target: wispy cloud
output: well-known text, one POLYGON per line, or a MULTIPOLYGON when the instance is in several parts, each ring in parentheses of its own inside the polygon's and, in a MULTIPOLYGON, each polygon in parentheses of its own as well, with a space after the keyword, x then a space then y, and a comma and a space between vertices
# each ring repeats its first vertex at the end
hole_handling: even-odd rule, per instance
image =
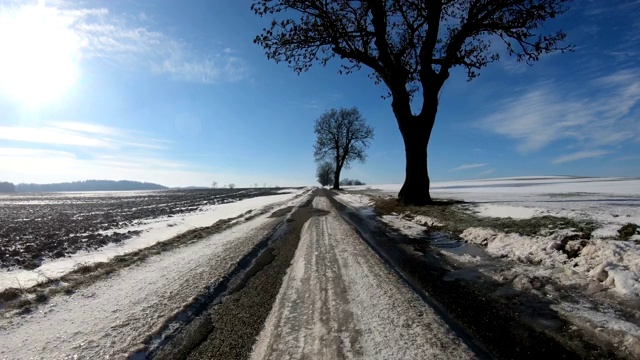
POLYGON ((476 164, 465 164, 449 170, 449 172, 452 172, 465 170, 479 168, 487 166, 489 164, 483 163, 480 163, 476 164))
POLYGON ((148 137, 136 132, 106 126, 76 122, 51 122, 39 127, 7 126, 0 126, 0 139, 20 143, 32 143, 65 146, 79 148, 116 149, 136 148, 141 149, 164 149, 169 142, 148 137))
POLYGON ((34 148, 0 148, 0 170, 3 176, 3 180, 18 182, 29 182, 42 183, 88 179, 128 180, 149 181, 171 186, 207 185, 214 179, 221 181, 228 181, 223 174, 217 174, 205 171, 187 163, 173 162, 165 160, 157 154, 151 154, 147 156, 126 157, 126 154, 118 153, 118 156, 111 157, 107 156, 81 157, 71 152, 34 148))
POLYGON ((491 174, 495 172, 497 170, 492 168, 493 169, 488 169, 479 173, 478 175, 481 176, 483 176, 491 174))
POLYGON ((539 150, 557 141, 572 141, 589 150, 605 146, 617 146, 628 140, 640 138, 640 123, 638 119, 640 99, 640 70, 623 70, 607 76, 594 79, 586 84, 584 92, 564 94, 559 92, 553 84, 543 84, 535 86, 523 95, 506 100, 496 112, 481 121, 478 125, 487 130, 519 141, 517 148, 520 152, 527 153, 539 150))
POLYGON ((610 151, 600 150, 587 150, 585 151, 581 151, 566 155, 555 158, 551 163, 557 164, 561 164, 573 161, 592 158, 600 157, 610 153, 610 151))
POLYGON ((624 156, 616 158, 615 160, 618 161, 625 161, 636 160, 640 160, 640 155, 627 155, 629 156, 624 156))
POLYGON ((256 182, 283 186, 304 184, 305 180, 301 178, 276 178, 259 173, 253 174, 239 173, 206 168, 188 162, 168 160, 166 155, 159 152, 143 153, 131 155, 129 151, 121 151, 109 152, 110 155, 101 154, 95 155, 65 151, 36 148, 2 147, 0 143, 0 172, 2 181, 10 181, 16 183, 46 183, 72 181, 87 179, 122 180, 148 181, 168 186, 209 186, 214 179, 220 185, 234 183, 240 186, 252 186, 256 182))
POLYGON ((172 142, 154 138, 143 132, 89 123, 64 121, 66 122, 49 122, 40 127, 0 126, 0 172, 4 181, 25 182, 47 182, 98 179, 152 181, 171 186, 206 185, 214 178, 223 181, 231 177, 213 173, 202 167, 187 161, 172 160, 171 153, 172 142))
MULTIPOLYGON (((101 58, 108 62, 130 68, 143 66, 155 73, 166 74, 177 80, 192 82, 207 83, 233 82, 246 78, 249 72, 247 63, 232 48, 220 46, 218 50, 200 49, 191 44, 153 28, 148 16, 136 16, 115 13, 105 7, 89 8, 80 7, 82 3, 61 0, 54 3, 47 2, 47 10, 50 16, 61 20, 74 33, 78 40, 80 59, 101 58)), ((1 12, 19 12, 21 8, 14 4, 11 8, 0 7, 1 12)))

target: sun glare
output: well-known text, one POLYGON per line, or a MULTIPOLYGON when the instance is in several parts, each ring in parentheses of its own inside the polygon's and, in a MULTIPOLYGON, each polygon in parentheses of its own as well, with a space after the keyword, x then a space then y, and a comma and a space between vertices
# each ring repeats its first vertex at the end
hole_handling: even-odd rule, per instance
POLYGON ((0 87, 4 96, 8 96, 13 100, 23 102, 31 106, 35 106, 50 102, 60 98, 72 86, 76 79, 78 70, 76 63, 76 59, 79 46, 79 38, 69 27, 69 20, 64 18, 58 9, 47 7, 42 0, 38 5, 26 6, 15 9, 0 8, 0 50, 2 54, 0 58, 0 87))

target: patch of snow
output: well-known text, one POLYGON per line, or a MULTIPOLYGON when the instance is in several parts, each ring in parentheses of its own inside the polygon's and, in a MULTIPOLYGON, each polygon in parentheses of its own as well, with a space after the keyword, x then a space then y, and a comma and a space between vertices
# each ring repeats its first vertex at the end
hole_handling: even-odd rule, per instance
POLYGON ((601 327, 621 331, 627 333, 628 335, 640 338, 640 327, 632 323, 619 319, 612 312, 600 311, 594 311, 578 305, 563 302, 557 305, 552 305, 555 309, 568 314, 585 318, 601 327))
POLYGON ((441 254, 448 258, 449 258, 458 262, 464 263, 467 264, 475 264, 480 263, 484 261, 481 257, 465 253, 459 253, 448 251, 442 251, 441 254))
POLYGON ((426 228, 422 225, 416 223, 412 221, 407 220, 397 215, 382 215, 381 220, 390 226, 404 234, 410 237, 417 238, 424 237, 426 228))
POLYGON ((517 219, 526 219, 538 216, 544 212, 544 209, 538 208, 534 208, 515 206, 504 205, 486 204, 481 204, 474 209, 479 216, 488 217, 510 218, 517 219))
POLYGON ((588 272, 590 276, 608 286, 614 288, 619 294, 637 297, 640 296, 640 244, 629 241, 596 240, 591 244, 587 245, 576 259, 576 264, 575 268, 579 271, 588 272))
MULTIPOLYGON (((517 193, 540 194, 569 193, 593 193, 627 195, 640 195, 640 179, 626 178, 595 178, 538 176, 536 177, 524 177, 478 180, 471 180, 440 182, 431 182, 431 191, 435 194, 440 192, 459 193, 517 193)), ((403 184, 374 184, 376 185, 356 186, 350 187, 351 190, 361 190, 374 189, 384 192, 397 194, 401 188, 403 184)))
POLYGON ((460 237, 469 242, 485 246, 488 253, 498 257, 506 257, 523 263, 539 265, 549 268, 569 268, 575 272, 592 278, 622 295, 640 297, 640 244, 630 241, 603 240, 597 239, 584 247, 576 258, 569 260, 565 254, 558 250, 560 245, 558 241, 550 237, 529 237, 511 233, 507 234, 484 228, 467 228, 460 237))
POLYGON ((250 198, 230 203, 205 206, 199 211, 171 217, 160 217, 145 221, 140 224, 116 230, 122 232, 139 230, 143 233, 117 244, 112 243, 93 251, 80 251, 68 257, 50 260, 45 260, 41 266, 33 270, 0 270, 0 291, 10 287, 30 287, 49 278, 57 278, 71 271, 80 265, 87 265, 98 262, 105 262, 116 256, 121 255, 153 245, 195 228, 209 226, 219 220, 236 217, 246 212, 258 209, 273 204, 289 200, 308 189, 300 189, 290 193, 250 198))
POLYGON ((542 238, 534 238, 512 233, 508 233, 497 232, 490 229, 480 228, 468 228, 461 234, 461 238, 471 243, 486 246, 487 253, 499 257, 507 257, 528 264, 538 264, 551 267, 561 265, 567 260, 566 255, 559 251, 556 251, 556 246, 555 242, 542 238))
POLYGON ((340 193, 335 195, 335 198, 341 202, 346 204, 354 208, 370 207, 373 205, 373 201, 369 196, 361 194, 345 193, 340 193))
POLYGON ((608 333, 609 337, 617 340, 615 345, 628 351, 629 354, 637 354, 640 349, 640 327, 637 325, 619 318, 613 311, 608 311, 605 309, 594 310, 584 306, 563 302, 556 305, 551 305, 552 308, 569 320, 574 323, 582 324, 587 323, 589 328, 594 328, 598 331, 604 331, 608 333))
MULTIPOLYGON (((428 216, 422 215, 415 215, 410 218, 410 220, 414 223, 422 225, 425 227, 436 227, 443 226, 443 224, 436 219, 428 216)), ((406 218, 406 215, 403 216, 406 218)))
POLYGON ((299 193, 300 189, 292 188, 285 188, 287 189, 282 189, 277 191, 276 193, 283 194, 299 193))

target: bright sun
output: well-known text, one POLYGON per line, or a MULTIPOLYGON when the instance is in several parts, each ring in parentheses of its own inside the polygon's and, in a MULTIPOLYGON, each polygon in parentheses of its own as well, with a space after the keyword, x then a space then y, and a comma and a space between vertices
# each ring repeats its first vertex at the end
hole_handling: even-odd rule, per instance
POLYGON ((59 98, 74 84, 78 70, 76 63, 76 59, 79 47, 79 38, 69 27, 69 20, 64 18, 58 10, 44 6, 44 1, 40 1, 37 6, 25 6, 18 9, 0 9, 0 86, 3 95, 30 105, 35 106, 50 102, 59 98))

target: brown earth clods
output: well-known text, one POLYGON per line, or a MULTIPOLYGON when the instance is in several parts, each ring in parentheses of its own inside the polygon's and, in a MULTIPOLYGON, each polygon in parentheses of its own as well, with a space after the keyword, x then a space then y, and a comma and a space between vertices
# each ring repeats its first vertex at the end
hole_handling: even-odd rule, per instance
POLYGON ((119 243, 141 232, 126 229, 132 225, 136 225, 146 220, 164 216, 171 217, 201 209, 203 206, 227 203, 242 199, 277 194, 278 189, 203 189, 201 190, 176 190, 137 192, 130 194, 94 194, 90 196, 70 193, 18 194, 0 197, 0 264, 0 268, 11 269, 35 269, 47 258, 57 259, 84 250, 93 250, 111 243, 119 243))

